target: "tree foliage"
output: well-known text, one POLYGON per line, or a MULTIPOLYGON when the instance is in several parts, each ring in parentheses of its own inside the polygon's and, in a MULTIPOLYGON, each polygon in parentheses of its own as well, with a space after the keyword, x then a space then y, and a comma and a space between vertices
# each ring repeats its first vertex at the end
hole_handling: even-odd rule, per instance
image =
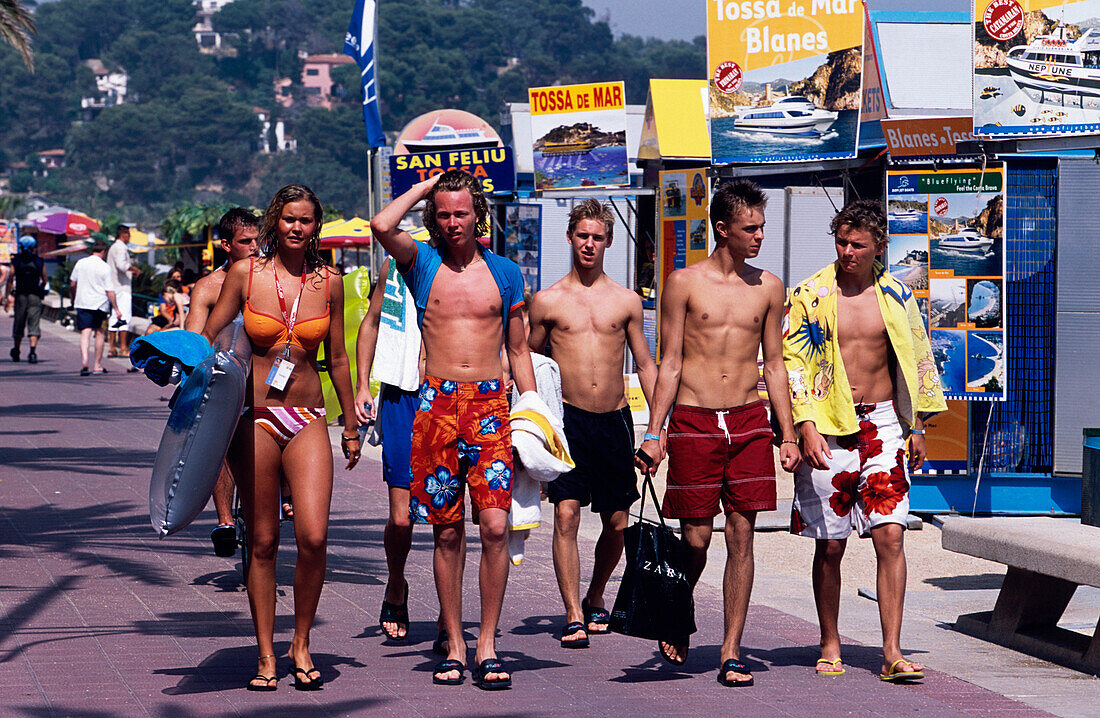
POLYGON ((0 37, 20 54, 27 69, 33 72, 34 68, 34 61, 31 43, 31 37, 35 31, 35 25, 34 18, 19 0, 0 0, 0 37))
MULTIPOLYGON (((19 183, 88 209, 142 212, 190 201, 229 201, 264 206, 277 188, 293 181, 311 185, 325 204, 347 213, 366 211, 367 148, 362 125, 358 68, 351 64, 334 68, 333 76, 346 100, 328 112, 299 102, 285 110, 274 102, 273 81, 291 77, 301 98, 302 54, 341 53, 351 9, 350 0, 235 0, 213 16, 213 25, 234 52, 211 56, 200 53, 193 33, 196 5, 189 0, 57 0, 37 6, 34 75, 18 52, 0 43, 0 162, 18 163, 42 150, 65 147, 68 166, 45 177, 19 175, 19 183), (97 95, 89 58, 126 71, 129 79, 126 103, 94 114, 82 109, 80 99, 97 95), (260 154, 261 130, 254 107, 284 121, 298 145, 297 153, 260 154)), ((579 0, 380 0, 378 27, 379 84, 384 128, 392 133, 423 112, 450 106, 473 112, 496 124, 503 102, 527 102, 527 87, 580 82, 625 80, 628 103, 644 103, 649 77, 704 77, 705 41, 671 42, 631 37, 618 38, 579 0)), ((0 0, 0 29, 7 2, 0 0)))

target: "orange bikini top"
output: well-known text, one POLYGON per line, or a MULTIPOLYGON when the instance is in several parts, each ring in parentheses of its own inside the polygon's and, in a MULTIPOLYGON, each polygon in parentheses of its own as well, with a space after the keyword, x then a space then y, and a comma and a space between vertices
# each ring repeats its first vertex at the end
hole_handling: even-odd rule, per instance
MULTIPOLYGON (((269 347, 288 341, 287 325, 283 318, 270 315, 256 310, 251 306, 250 299, 254 259, 250 259, 250 272, 243 317, 245 331, 254 343, 260 346, 269 347)), ((314 351, 327 335, 329 330, 330 303, 329 296, 329 279, 326 272, 325 284, 326 304, 325 314, 307 319, 299 319, 294 322, 293 331, 289 338, 289 343, 306 351, 314 351)))

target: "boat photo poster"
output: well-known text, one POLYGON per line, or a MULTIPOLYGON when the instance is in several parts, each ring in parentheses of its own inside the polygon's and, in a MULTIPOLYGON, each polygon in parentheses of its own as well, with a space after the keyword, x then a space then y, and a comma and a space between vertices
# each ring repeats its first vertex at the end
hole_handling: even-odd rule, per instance
POLYGON ((529 94, 535 181, 538 190, 557 190, 587 187, 617 187, 629 185, 626 133, 627 123, 624 83, 613 82, 530 88, 529 94))
POLYGON ((974 134, 997 138, 1100 133, 1100 0, 977 0, 975 4, 974 87, 974 134))
POLYGON ((865 9, 860 0, 707 0, 709 115, 712 164, 787 162, 853 158, 857 155, 861 103, 865 9))
POLYGON ((913 291, 925 320, 946 399, 1005 400, 1007 354, 1005 344, 1005 168, 1001 163, 995 166, 942 169, 903 169, 887 171, 887 209, 889 226, 888 271, 913 291))
POLYGON ((514 262, 519 266, 524 279, 525 291, 533 295, 540 290, 540 262, 542 227, 541 205, 533 204, 507 203, 505 207, 505 221, 504 228, 506 257, 514 262))

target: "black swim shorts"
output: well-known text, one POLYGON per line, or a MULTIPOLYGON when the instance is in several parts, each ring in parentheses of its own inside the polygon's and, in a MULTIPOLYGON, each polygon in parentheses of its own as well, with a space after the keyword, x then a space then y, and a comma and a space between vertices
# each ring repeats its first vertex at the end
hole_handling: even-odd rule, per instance
POLYGON ((634 465, 634 430, 631 414, 628 407, 605 413, 592 413, 564 403, 564 428, 570 451, 576 467, 548 484, 548 499, 556 504, 564 500, 578 500, 581 506, 591 505, 593 512, 602 513, 626 510, 640 497, 634 465))

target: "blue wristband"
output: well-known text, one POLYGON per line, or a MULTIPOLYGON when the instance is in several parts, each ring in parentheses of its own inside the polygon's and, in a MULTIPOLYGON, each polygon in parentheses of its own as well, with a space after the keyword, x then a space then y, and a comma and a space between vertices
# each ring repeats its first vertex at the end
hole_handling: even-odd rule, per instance
POLYGON ((652 433, 646 432, 643 436, 643 442, 651 440, 660 442, 660 436, 652 433))
POLYGON ((916 435, 925 435, 926 431, 922 429, 918 430, 919 429, 913 429, 912 431, 911 429, 911 434, 916 435))

